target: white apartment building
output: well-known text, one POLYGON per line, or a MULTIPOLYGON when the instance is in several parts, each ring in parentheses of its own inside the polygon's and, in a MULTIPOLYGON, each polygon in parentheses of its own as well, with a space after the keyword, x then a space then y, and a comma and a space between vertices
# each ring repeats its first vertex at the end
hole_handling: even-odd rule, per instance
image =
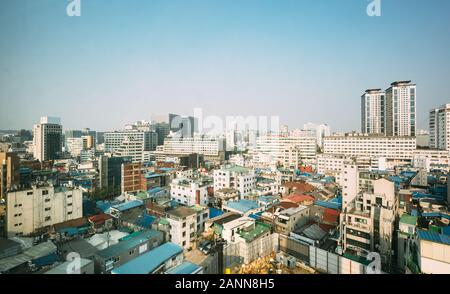
POLYGON ((381 158, 385 158, 387 162, 391 162, 393 164, 399 164, 411 161, 415 150, 416 150, 416 141, 415 137, 407 137, 409 136, 398 137, 361 134, 348 134, 341 136, 332 136, 324 138, 324 154, 340 154, 348 156, 364 157, 377 159, 381 158))
POLYGON ((178 245, 183 247, 184 249, 188 249, 193 247, 197 238, 197 212, 193 209, 184 206, 180 206, 170 211, 167 214, 167 219, 169 223, 170 227, 169 233, 170 241, 178 245))
POLYGON ((158 146, 157 150, 155 153, 157 159, 160 158, 162 159, 168 156, 173 156, 188 155, 194 153, 201 154, 205 156, 212 157, 219 157, 220 153, 224 151, 223 145, 223 141, 216 139, 201 137, 195 137, 191 138, 164 138, 164 145, 158 146))
POLYGON ((317 154, 317 160, 316 169, 318 174, 326 175, 331 176, 335 176, 335 177, 339 176, 343 169, 346 164, 350 164, 354 162, 353 158, 340 154, 317 154))
POLYGON ((385 116, 386 108, 386 101, 385 92, 381 91, 381 89, 368 89, 361 97, 361 132, 365 134, 385 134, 386 114, 385 116))
POLYGON ((433 149, 450 150, 450 104, 446 104, 438 108, 430 111, 429 122, 429 128, 430 134, 429 143, 429 147, 433 149))
POLYGON ((71 189, 64 187, 43 186, 39 187, 34 186, 33 188, 26 190, 11 192, 7 194, 7 233, 9 237, 20 236, 26 236, 34 233, 38 233, 40 229, 70 220, 82 217, 82 191, 79 189, 71 189))
POLYGON ((282 154, 282 161, 281 163, 284 168, 287 168, 298 169, 302 162, 301 154, 301 150, 298 147, 294 146, 290 146, 285 149, 282 154))
POLYGON ((144 162, 146 152, 145 150, 144 141, 142 141, 139 137, 130 136, 126 136, 123 140, 120 146, 116 149, 115 154, 116 155, 120 157, 126 157, 130 159, 132 163, 144 162))
POLYGON ((107 132, 104 134, 105 148, 105 152, 116 152, 124 143, 125 139, 133 144, 142 146, 142 151, 152 151, 156 149, 157 143, 157 132, 138 130, 140 129, 128 129, 121 131, 107 132))
POLYGON ((411 81, 398 81, 392 83, 390 88, 386 89, 386 135, 391 136, 415 136, 417 128, 416 127, 416 85, 411 83, 411 81))
POLYGON ((340 184, 342 188, 342 211, 346 211, 346 210, 351 204, 354 200, 358 194, 359 190, 359 185, 358 187, 359 180, 358 175, 359 177, 358 168, 355 164, 344 164, 341 176, 341 180, 340 184))
POLYGON ((62 127, 60 118, 52 117, 41 117, 39 124, 35 124, 33 128, 33 152, 34 158, 40 161, 53 160, 58 158, 58 154, 62 151, 62 127))
POLYGON ((200 205, 206 206, 208 203, 208 196, 207 185, 198 182, 190 179, 182 178, 173 179, 170 185, 170 193, 171 199, 173 199, 179 203, 187 206, 200 205))
POLYGON ((253 170, 239 166, 229 165, 214 171, 214 190, 216 191, 225 188, 230 188, 235 189, 239 191, 241 197, 251 193, 256 184, 256 180, 255 175, 253 170))
POLYGON ((413 160, 412 162, 414 167, 427 169, 428 172, 433 169, 440 169, 449 170, 450 164, 450 151, 446 150, 426 149, 416 149, 413 154, 413 160))
POLYGON ((274 161, 279 163, 283 163, 285 159, 284 155, 286 150, 290 150, 290 148, 297 148, 292 150, 299 150, 301 160, 315 160, 316 153, 317 149, 316 145, 317 145, 315 136, 290 136, 268 135, 258 137, 255 148, 253 150, 254 162, 259 162, 264 163, 264 160, 267 155, 271 157, 274 161))
POLYGON ((72 137, 74 138, 66 138, 66 151, 70 153, 72 157, 76 157, 80 156, 81 151, 84 150, 84 142, 83 138, 78 138, 72 137))
POLYGON ((366 192, 359 194, 341 215, 341 223, 342 244, 344 252, 349 250, 358 255, 365 256, 370 252, 379 252, 381 256, 383 265, 388 265, 392 257, 392 241, 395 224, 395 218, 397 211, 397 201, 394 183, 386 179, 379 179, 374 182, 374 189, 373 193, 366 192))

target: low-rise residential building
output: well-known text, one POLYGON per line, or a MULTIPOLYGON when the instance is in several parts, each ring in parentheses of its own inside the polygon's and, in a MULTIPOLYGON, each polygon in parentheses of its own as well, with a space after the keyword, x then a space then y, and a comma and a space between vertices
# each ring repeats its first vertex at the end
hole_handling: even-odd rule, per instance
POLYGON ((417 218, 416 216, 412 216, 407 214, 401 216, 399 222, 399 226, 397 236, 397 266, 399 270, 404 273, 406 270, 409 261, 412 257, 409 253, 409 248, 411 240, 414 238, 416 232, 417 218))
POLYGON ((208 203, 208 190, 207 192, 208 185, 205 183, 184 178, 175 178, 170 185, 170 192, 171 198, 181 204, 188 206, 198 205, 202 205, 206 206, 208 203))
POLYGON ((264 210, 264 207, 257 205, 259 204, 255 201, 243 199, 236 201, 230 201, 225 205, 222 206, 223 211, 226 212, 232 212, 237 213, 244 216, 248 216, 248 215, 260 212, 264 210))
POLYGON ((180 206, 167 212, 167 219, 170 225, 170 232, 169 230, 170 241, 186 249, 194 247, 197 239, 197 211, 193 209, 184 206, 180 206))
POLYGON ((167 242, 127 262, 111 271, 112 274, 161 274, 172 268, 181 265, 183 261, 183 248, 171 242, 167 242))
POLYGON ((382 178, 374 181, 374 189, 372 193, 366 192, 358 195, 344 210, 340 218, 343 252, 350 252, 355 255, 365 256, 370 252, 380 252, 382 265, 389 268, 391 264, 393 253, 392 245, 395 221, 398 203, 394 183, 386 179, 382 178))
POLYGON ((305 225, 310 219, 310 212, 308 207, 304 206, 300 206, 295 208, 289 208, 275 213, 275 232, 280 233, 287 235, 305 225))
POLYGON ((154 248, 156 248, 164 242, 164 238, 161 232, 154 230, 147 230, 149 231, 144 231, 129 239, 120 242, 96 253, 94 257, 95 267, 95 272, 99 274, 104 274, 109 273, 114 269, 121 266, 154 248))
POLYGON ((418 230, 417 235, 416 241, 418 257, 418 265, 420 269, 421 273, 428 274, 448 274, 450 271, 450 237, 447 235, 439 234, 439 233, 421 230, 418 230))
POLYGON ((61 186, 49 186, 34 186, 30 189, 11 192, 7 193, 7 233, 9 237, 31 235, 43 233, 53 225, 70 220, 81 218, 83 214, 82 195, 82 190, 75 188, 69 188, 61 186))
POLYGON ((252 189, 255 187, 256 181, 255 175, 253 170, 239 166, 230 165, 214 171, 214 190, 219 190, 225 188, 232 188, 238 190, 240 194, 241 198, 246 195, 252 192, 252 189))
POLYGON ((214 191, 215 205, 220 209, 230 201, 237 201, 240 199, 239 192, 238 190, 230 188, 224 188, 214 191))

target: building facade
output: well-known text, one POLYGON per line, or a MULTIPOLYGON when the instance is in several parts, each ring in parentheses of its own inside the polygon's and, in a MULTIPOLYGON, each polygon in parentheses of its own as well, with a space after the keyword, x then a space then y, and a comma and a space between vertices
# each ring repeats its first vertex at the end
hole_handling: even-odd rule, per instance
POLYGON ((62 151, 62 127, 61 122, 59 118, 51 117, 41 117, 39 124, 34 125, 33 132, 34 158, 40 161, 44 161, 58 159, 60 154, 62 151))
POLYGON ((450 150, 450 104, 446 104, 438 108, 430 111, 429 120, 429 130, 430 134, 429 141, 429 147, 433 149, 450 150))
POLYGON ((367 134, 386 134, 386 97, 384 92, 379 89, 368 89, 361 97, 361 132, 367 134))
POLYGON ((79 189, 72 189, 64 187, 43 186, 41 187, 34 186, 30 189, 12 192, 9 192, 7 196, 7 234, 12 237, 17 236, 25 236, 39 233, 40 229, 44 229, 52 225, 79 218, 83 216, 82 201, 82 191, 79 189))
POLYGON ((201 182, 183 178, 174 179, 170 185, 170 191, 171 199, 173 199, 179 203, 187 206, 200 205, 206 206, 208 203, 208 192, 207 190, 208 186, 201 182))
POLYGON ((391 136, 416 136, 416 103, 417 99, 416 94, 416 85, 411 83, 411 81, 398 81, 392 83, 390 88, 386 89, 386 135, 391 136))

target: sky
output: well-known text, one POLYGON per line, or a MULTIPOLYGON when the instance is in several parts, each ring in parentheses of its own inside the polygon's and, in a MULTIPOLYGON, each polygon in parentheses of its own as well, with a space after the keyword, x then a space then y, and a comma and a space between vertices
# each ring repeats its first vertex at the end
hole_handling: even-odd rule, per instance
POLYGON ((328 123, 333 131, 360 130, 360 97, 367 88, 388 88, 391 82, 398 80, 411 80, 417 84, 417 111, 419 128, 428 129, 428 111, 450 101, 450 0, 381 0, 381 17, 368 17, 366 10, 369 0, 81 0, 81 17, 69 17, 66 12, 67 0, 0 0, 0 129, 31 129, 41 116, 60 116, 65 129, 89 128, 101 131, 119 129, 128 123, 140 120, 150 120, 151 114, 177 113, 190 116, 199 106, 205 115, 232 116, 279 116, 281 122, 297 129, 307 122, 328 123))

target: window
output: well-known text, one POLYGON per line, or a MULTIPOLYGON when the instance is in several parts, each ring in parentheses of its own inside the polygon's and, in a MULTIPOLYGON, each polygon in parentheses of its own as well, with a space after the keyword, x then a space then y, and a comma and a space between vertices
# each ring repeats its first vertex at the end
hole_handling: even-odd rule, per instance
POLYGON ((45 211, 50 211, 51 209, 52 208, 49 207, 45 208, 45 211))
POLYGON ((27 195, 33 195, 33 193, 34 192, 31 191, 27 192, 27 195))
POLYGON ((50 221, 51 219, 50 215, 49 217, 48 215, 46 218, 45 216, 45 221, 50 221))
POLYGON ((42 193, 42 195, 48 195, 48 190, 43 190, 42 193))

